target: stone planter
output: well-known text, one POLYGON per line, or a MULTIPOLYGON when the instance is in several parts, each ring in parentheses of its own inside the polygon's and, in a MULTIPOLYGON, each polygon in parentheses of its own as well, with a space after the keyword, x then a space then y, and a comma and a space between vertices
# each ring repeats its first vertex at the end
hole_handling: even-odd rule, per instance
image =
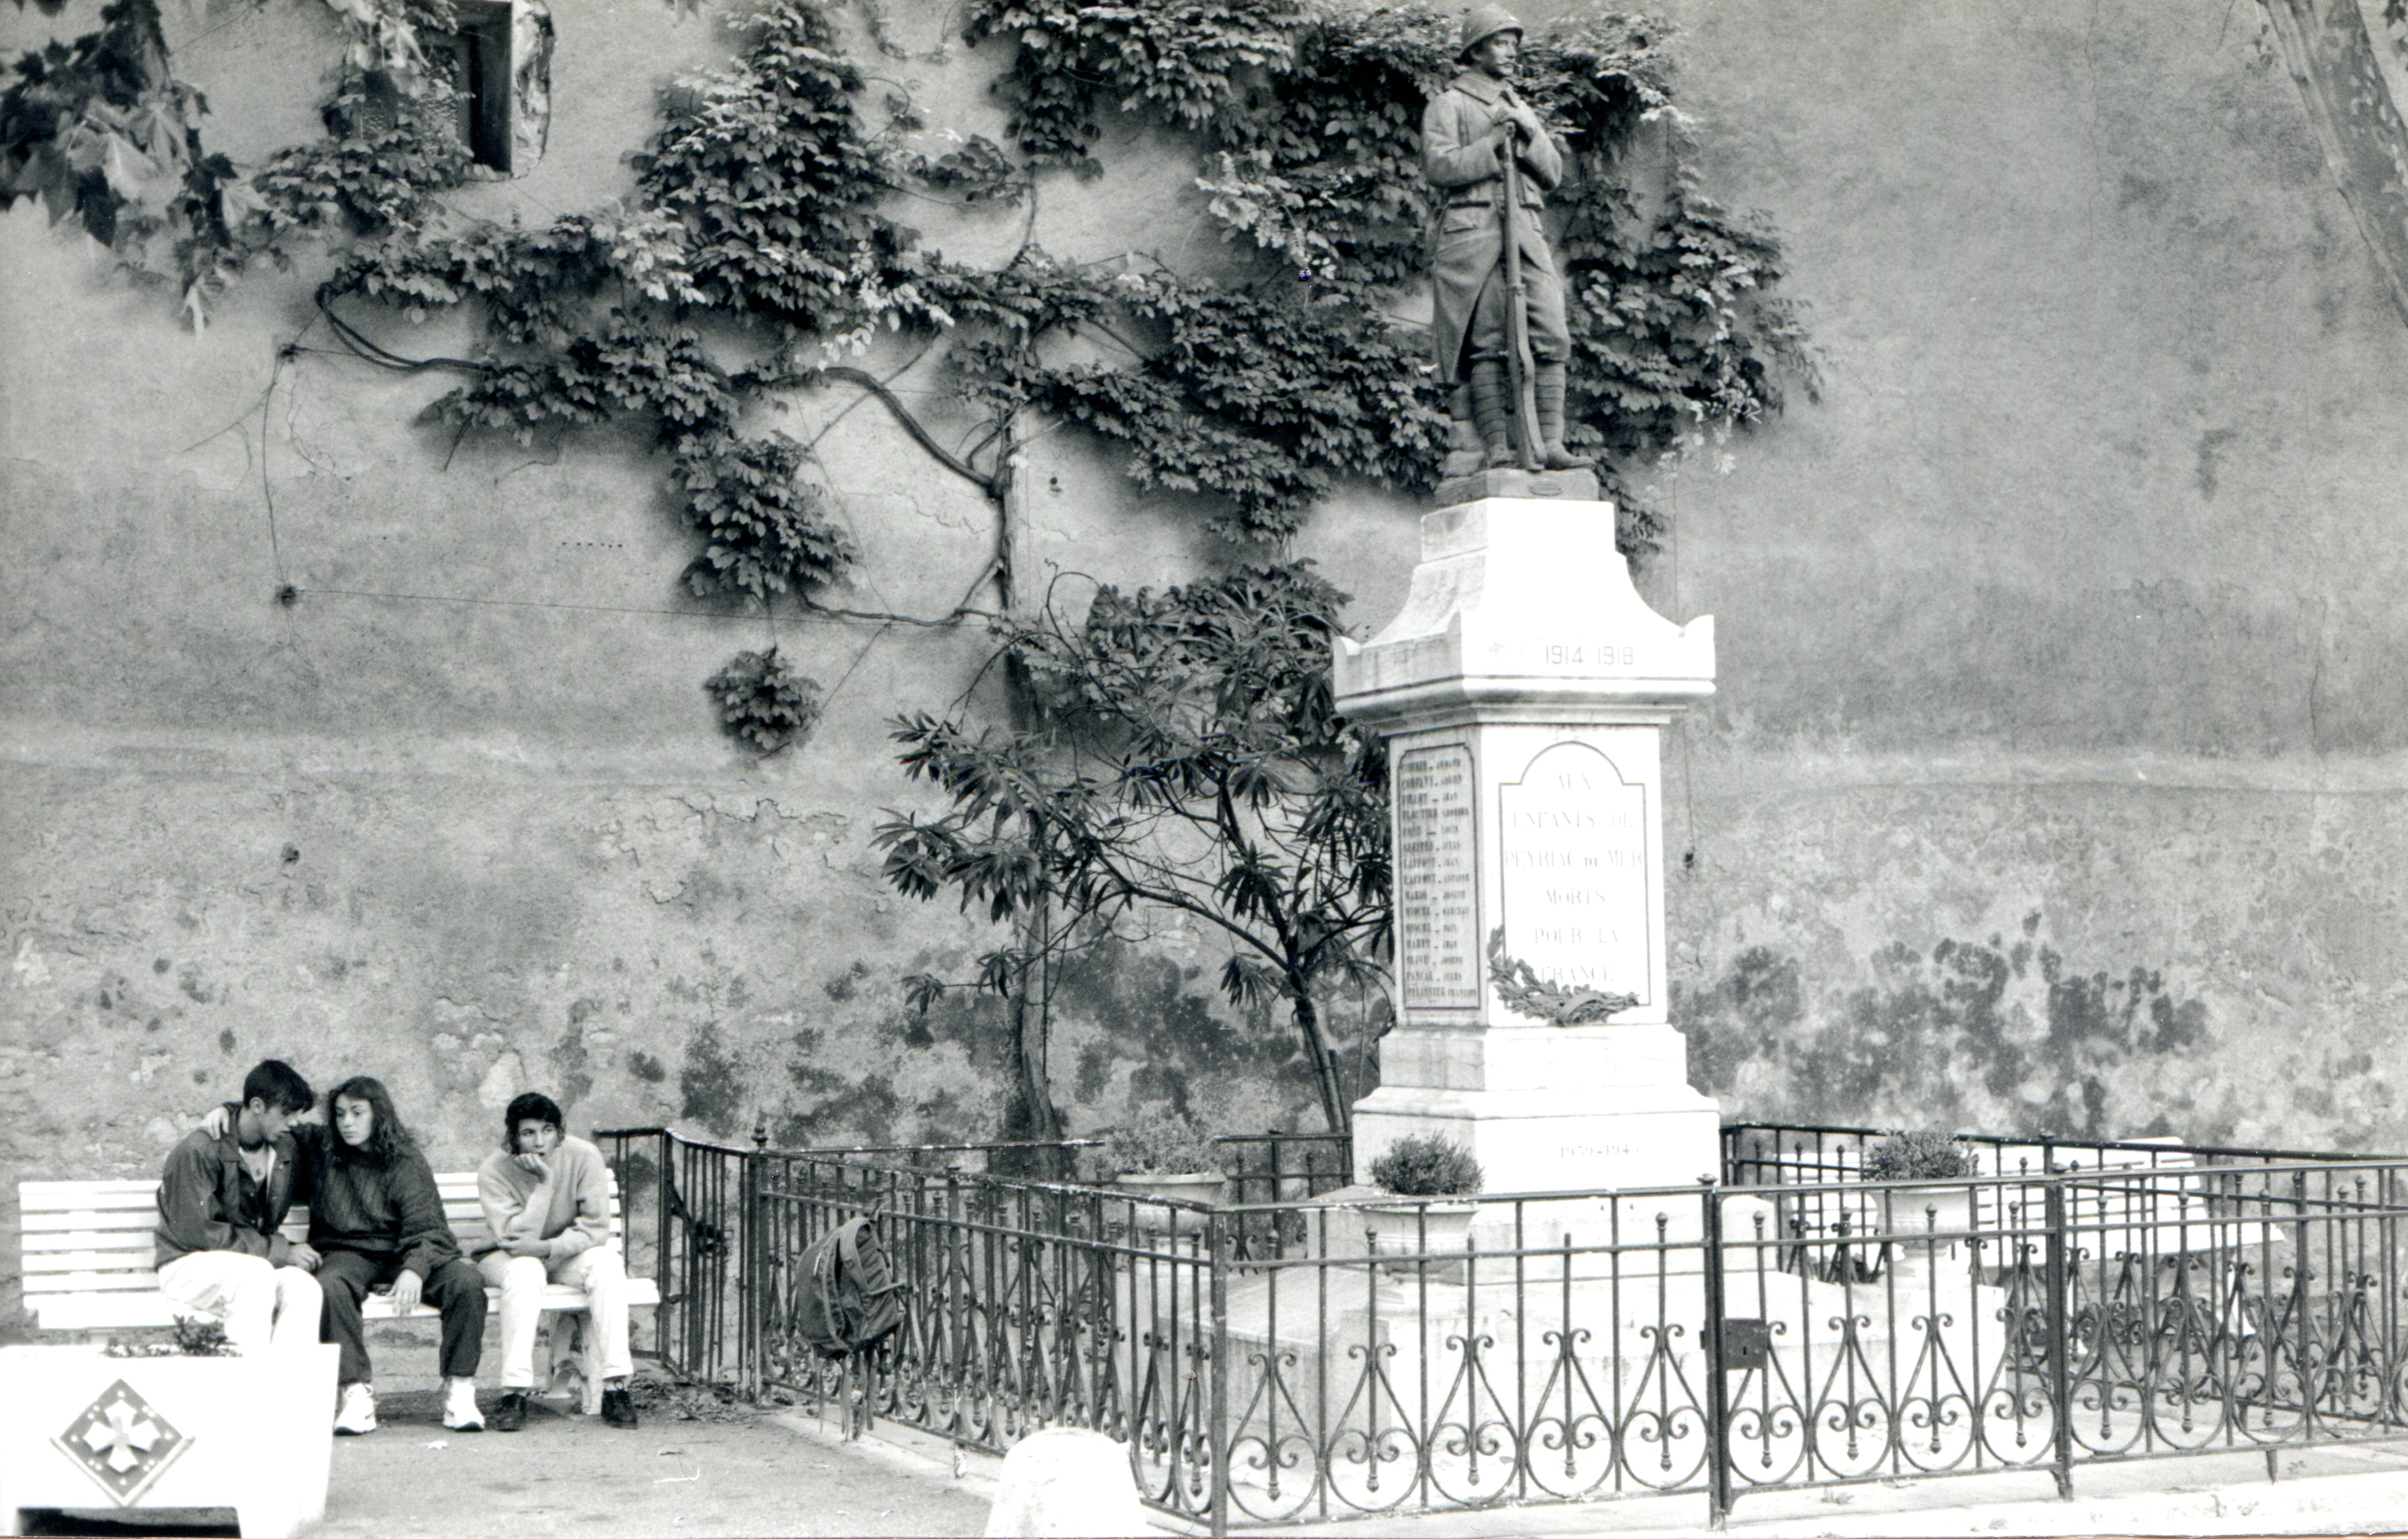
POLYGON ((1203 1229, 1202 1215, 1188 1210, 1162 1205, 1168 1201, 1187 1201, 1216 1205, 1222 1201, 1227 1179, 1219 1172, 1122 1172, 1113 1176, 1112 1188, 1135 1200, 1130 1205, 1133 1228, 1148 1235, 1199 1233, 1203 1229))
POLYGON ((291 1535, 323 1516, 330 1462, 337 1348, 322 1345, 254 1357, 109 1358, 97 1346, 16 1346, 0 1354, 0 1529, 18 1533, 25 1509, 98 1510, 232 1507, 245 1539, 291 1535))
POLYGON ((1372 1204, 1364 1209, 1368 1247, 1374 1256, 1392 1258, 1420 1256, 1460 1258, 1466 1251, 1469 1233, 1479 1205, 1468 1201, 1401 1201, 1372 1204))
POLYGON ((1880 1197, 1875 1196, 1868 1228, 1869 1238, 1876 1234, 1887 1240, 1888 1264, 1901 1275, 1920 1275, 1934 1262, 1965 1266, 1967 1244, 1961 1234, 1973 1229, 1975 1187, 1962 1184, 1892 1187, 1888 1194, 1888 1219, 1883 1220, 1880 1197), (1925 1239, 1926 1234, 1947 1235, 1955 1232, 1959 1239, 1925 1239))

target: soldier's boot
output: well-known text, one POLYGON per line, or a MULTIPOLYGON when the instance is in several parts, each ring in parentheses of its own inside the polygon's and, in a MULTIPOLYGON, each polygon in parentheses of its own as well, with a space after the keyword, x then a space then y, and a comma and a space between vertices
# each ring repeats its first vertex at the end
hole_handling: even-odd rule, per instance
POLYGON ((1476 358, 1470 366, 1469 381, 1474 424, 1483 441, 1490 468, 1512 467, 1519 463, 1511 440, 1512 392, 1503 360, 1476 358))
POLYGON ((1545 470, 1561 470, 1590 468, 1593 461, 1573 454, 1564 444, 1567 367, 1560 363, 1540 363, 1533 371, 1535 410, 1541 441, 1541 462, 1545 470))

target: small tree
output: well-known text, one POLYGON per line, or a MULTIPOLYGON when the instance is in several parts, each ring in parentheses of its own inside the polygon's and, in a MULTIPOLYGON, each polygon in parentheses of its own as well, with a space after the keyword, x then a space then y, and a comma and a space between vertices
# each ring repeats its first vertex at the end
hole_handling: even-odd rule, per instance
MULTIPOLYGON (((1385 759, 1376 741, 1349 728, 1332 711, 1329 654, 1344 597, 1300 562, 1264 566, 1157 593, 1099 586, 1081 621, 1066 624, 1050 603, 1032 623, 998 622, 1001 660, 1023 674, 1040 709, 1030 730, 973 729, 959 717, 910 716, 895 731, 907 774, 940 787, 953 805, 937 817, 894 814, 876 830, 889 882, 923 900, 949 889, 998 922, 1042 915, 1041 925, 1016 925, 1014 944, 985 956, 978 980, 959 986, 924 976, 911 982, 923 1007, 949 986, 982 987, 1007 997, 1068 954, 1106 937, 1123 916, 1148 911, 1179 914, 1224 934, 1233 946, 1219 985, 1233 1005, 1283 1001, 1298 1034, 1330 1129, 1346 1130, 1349 1100, 1321 1005, 1329 985, 1376 983, 1388 942, 1385 759)), ((1025 1087, 1044 1098, 1041 1034, 1022 1052, 1025 1087)))

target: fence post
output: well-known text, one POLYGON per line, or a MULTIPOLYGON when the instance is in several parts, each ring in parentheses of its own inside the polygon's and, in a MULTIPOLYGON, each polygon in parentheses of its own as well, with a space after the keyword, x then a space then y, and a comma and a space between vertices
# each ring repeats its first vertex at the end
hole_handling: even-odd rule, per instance
POLYGON ((762 1208, 763 1173, 768 1133, 764 1121, 752 1131, 753 1151, 743 1156, 739 1174, 738 1223, 740 1227, 741 1244, 737 1252, 738 1305, 738 1383, 739 1391, 756 1400, 762 1393, 760 1343, 762 1319, 765 1313, 760 1296, 768 1242, 762 1208))
POLYGON ((1717 1532, 1725 1528, 1733 1502, 1727 1438, 1727 1381, 1724 1367, 1724 1317, 1726 1314, 1723 1221, 1720 1196, 1712 1177, 1701 1177, 1701 1257, 1704 1288, 1703 1354, 1707 1407, 1706 1446, 1710 1470, 1710 1527, 1717 1532))
MULTIPOLYGON (((2312 1316, 2312 1238, 2307 1172, 2301 1169, 2292 1173, 2293 1202, 2295 1215, 2292 1317, 2298 1335, 2291 1356, 2300 1368, 2301 1426, 2304 1443, 2315 1443, 2318 1403, 2323 1387, 2311 1379, 2309 1365, 2316 1355, 2315 1332, 2312 1316)), ((2326 1286, 2330 1290, 2336 1280, 2328 1274, 2326 1286)), ((2332 1273, 2329 1247, 2327 1273, 2332 1273)), ((2325 1211, 2332 1211, 2329 1201, 2325 1211)), ((2327 1193, 2329 1198, 2329 1172, 2327 1193)))
POLYGON ((1207 1446, 1210 1462, 1209 1522, 1211 1539, 1225 1539, 1228 1532, 1230 1430, 1227 1421, 1229 1341, 1228 1323, 1227 1272, 1232 1248, 1220 1214, 1212 1210, 1205 1215, 1211 1271, 1209 1280, 1211 1338, 1207 1365, 1210 1374, 1207 1446))
POLYGON ((2070 1290, 2071 1272, 2069 1264, 2066 1201, 2062 1177, 2052 1170, 2044 1194, 2046 1234, 2046 1285, 2050 1399, 2052 1405, 2054 1476, 2059 1499, 2071 1500, 2072 1493, 2071 1403, 2070 1379, 2070 1290))

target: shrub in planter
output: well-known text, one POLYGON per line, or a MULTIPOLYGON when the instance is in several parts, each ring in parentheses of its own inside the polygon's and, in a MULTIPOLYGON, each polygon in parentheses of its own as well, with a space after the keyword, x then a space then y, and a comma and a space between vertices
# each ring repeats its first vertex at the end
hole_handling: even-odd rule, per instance
POLYGON ((1868 1146, 1863 1155, 1862 1178, 1869 1181, 1946 1181, 1978 1174, 1978 1161, 1971 1150, 1934 1128, 1899 1131, 1868 1146))
MULTIPOLYGON (((1965 1186, 1937 1185, 1896 1190, 1872 1213, 1870 1229, 1901 1237, 1901 1270, 1915 1270, 1931 1260, 1935 1247, 1953 1259, 1959 1254, 1956 1241, 1917 1244, 1912 1237, 1933 1231, 1965 1231, 1974 1228, 1974 1188, 1965 1186)), ((1861 1176, 1866 1181, 1947 1183, 1978 1175, 1980 1163, 1971 1150, 1936 1129, 1900 1130, 1866 1147, 1861 1176)))
MULTIPOLYGON (((1372 1183, 1401 1198, 1468 1197, 1482 1190, 1485 1172, 1468 1149, 1442 1135, 1408 1135, 1373 1160, 1369 1171, 1372 1183)), ((1477 1205, 1468 1201, 1419 1201, 1372 1204, 1369 1210, 1371 1250, 1380 1255, 1444 1254, 1463 1251, 1477 1205)))
POLYGON ((1105 1174, 1116 1177, 1136 1174, 1222 1176, 1219 1152, 1202 1133, 1183 1120, 1171 1118, 1110 1133, 1103 1146, 1099 1162, 1105 1174))
POLYGON ((1131 1222, 1148 1233, 1189 1233, 1198 1227, 1197 1215, 1161 1205, 1164 1199, 1218 1203, 1226 1186, 1217 1152, 1207 1137, 1182 1118, 1168 1117, 1110 1134, 1096 1162, 1116 1188, 1142 1201, 1131 1203, 1131 1222))
POLYGON ((1369 1172, 1373 1184, 1399 1196, 1453 1196, 1477 1194, 1482 1188, 1485 1172, 1468 1149, 1442 1135, 1411 1135, 1399 1140, 1372 1162, 1369 1172))

